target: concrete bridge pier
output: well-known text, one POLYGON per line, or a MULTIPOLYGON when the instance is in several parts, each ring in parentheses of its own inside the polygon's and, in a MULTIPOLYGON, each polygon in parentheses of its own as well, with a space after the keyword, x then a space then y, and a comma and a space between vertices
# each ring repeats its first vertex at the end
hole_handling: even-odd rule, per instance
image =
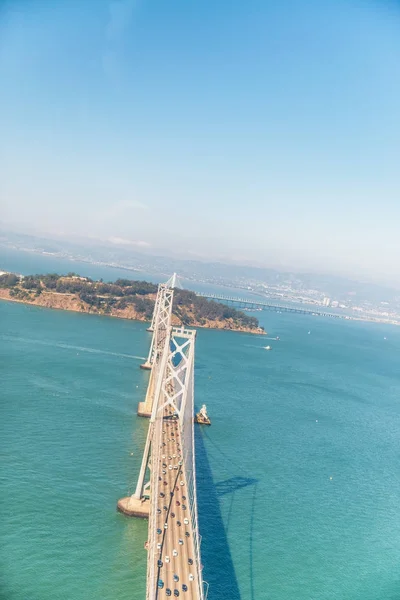
POLYGON ((144 497, 140 499, 133 496, 127 496, 118 500, 117 505, 117 510, 122 513, 128 516, 136 517, 141 518, 149 518, 150 510, 150 503, 149 499, 144 497))

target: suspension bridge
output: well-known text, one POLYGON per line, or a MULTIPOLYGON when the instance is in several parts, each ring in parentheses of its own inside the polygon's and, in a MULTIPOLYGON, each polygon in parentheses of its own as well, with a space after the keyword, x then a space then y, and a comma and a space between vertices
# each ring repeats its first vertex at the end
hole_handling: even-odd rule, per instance
POLYGON ((180 327, 171 327, 171 320, 174 289, 177 285, 176 274, 167 283, 159 284, 151 326, 152 338, 147 361, 140 367, 151 371, 145 400, 138 405, 138 416, 149 417, 149 426, 139 475, 134 495, 119 499, 117 509, 124 514, 148 519, 146 600, 160 600, 170 596, 175 597, 182 596, 191 600, 206 600, 209 585, 203 581, 200 554, 200 537, 198 525, 194 433, 194 363, 196 330, 180 327))

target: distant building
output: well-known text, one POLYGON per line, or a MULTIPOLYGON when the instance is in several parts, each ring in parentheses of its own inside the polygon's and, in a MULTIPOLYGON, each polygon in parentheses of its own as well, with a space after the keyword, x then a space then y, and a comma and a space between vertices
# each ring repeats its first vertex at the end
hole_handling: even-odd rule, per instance
POLYGON ((329 307, 331 303, 331 302, 330 298, 326 297, 324 297, 323 300, 323 306, 329 307))
POLYGON ((337 301, 332 301, 331 303, 331 307, 334 308, 340 307, 339 306, 339 302, 337 301))

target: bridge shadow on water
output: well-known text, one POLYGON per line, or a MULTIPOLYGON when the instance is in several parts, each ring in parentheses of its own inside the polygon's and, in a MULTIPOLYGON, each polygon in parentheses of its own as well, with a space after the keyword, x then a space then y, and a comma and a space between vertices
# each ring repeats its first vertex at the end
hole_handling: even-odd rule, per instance
MULTIPOLYGON (((252 485, 256 486, 257 480, 240 476, 236 476, 215 484, 204 443, 204 436, 200 427, 195 426, 197 493, 199 528, 202 537, 201 552, 202 562, 204 566, 203 579, 209 583, 209 591, 208 600, 242 600, 227 537, 232 509, 234 493, 239 489, 252 485), (232 499, 228 513, 227 522, 224 526, 220 505, 219 498, 232 493, 232 499)), ((253 551, 250 547, 250 558, 253 551)), ((251 584, 252 598, 253 590, 251 584)))
POLYGON ((248 478, 237 476, 215 484, 215 488, 217 497, 232 493, 242 488, 250 485, 254 485, 257 483, 257 479, 248 478))

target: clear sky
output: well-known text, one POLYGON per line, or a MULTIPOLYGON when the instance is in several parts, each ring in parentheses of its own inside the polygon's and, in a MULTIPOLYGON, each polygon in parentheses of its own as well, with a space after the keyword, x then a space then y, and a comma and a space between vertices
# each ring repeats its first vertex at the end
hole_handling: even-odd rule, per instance
POLYGON ((173 247, 187 257, 227 258, 271 266, 309 269, 400 282, 400 2, 385 0, 0 0, 0 222, 9 228, 128 241, 141 247, 173 247))

